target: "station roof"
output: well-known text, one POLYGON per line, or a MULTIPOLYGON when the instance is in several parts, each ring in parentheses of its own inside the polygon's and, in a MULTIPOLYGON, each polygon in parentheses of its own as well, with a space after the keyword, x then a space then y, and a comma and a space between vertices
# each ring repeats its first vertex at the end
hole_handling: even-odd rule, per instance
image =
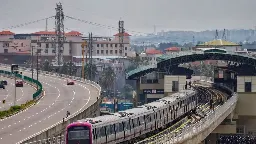
POLYGON ((140 67, 131 71, 127 73, 126 77, 128 78, 126 79, 130 79, 141 76, 142 75, 144 75, 151 72, 155 71, 157 69, 157 65, 150 65, 146 66, 140 67))
POLYGON ((203 47, 208 46, 214 46, 212 47, 217 46, 242 46, 236 43, 232 42, 231 42, 224 40, 220 39, 216 39, 216 40, 209 41, 201 44, 196 45, 196 47, 200 47, 205 46, 203 47))

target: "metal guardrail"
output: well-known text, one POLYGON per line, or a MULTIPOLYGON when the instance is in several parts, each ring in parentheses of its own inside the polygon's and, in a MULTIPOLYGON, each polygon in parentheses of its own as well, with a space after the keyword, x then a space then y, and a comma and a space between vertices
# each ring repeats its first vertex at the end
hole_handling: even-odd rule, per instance
POLYGON ((30 142, 28 143, 24 143, 27 144, 65 144, 65 136, 64 135, 60 135, 62 136, 52 137, 50 138, 37 141, 30 142))
MULTIPOLYGON (((33 95, 33 99, 35 100, 39 99, 43 91, 43 89, 42 84, 38 81, 29 77, 25 76, 23 76, 20 74, 15 74, 16 77, 20 79, 23 79, 25 81, 31 83, 29 84, 34 84, 39 86, 39 88, 33 95)), ((10 77, 13 77, 13 74, 11 72, 3 70, 0 70, 0 74, 6 75, 10 77)))

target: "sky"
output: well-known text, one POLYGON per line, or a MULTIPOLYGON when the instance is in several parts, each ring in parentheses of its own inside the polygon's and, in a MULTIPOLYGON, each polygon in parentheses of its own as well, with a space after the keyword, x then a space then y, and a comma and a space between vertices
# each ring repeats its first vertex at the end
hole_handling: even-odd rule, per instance
MULTIPOLYGON (((256 5, 256 0, 1 0, 0 11, 0 27, 2 30, 6 30, 10 27, 45 18, 55 15, 55 11, 56 3, 61 2, 63 6, 64 14, 72 17, 102 25, 101 27, 81 22, 66 18, 64 22, 65 27, 65 31, 75 30, 84 33, 86 36, 89 31, 96 35, 110 36, 118 32, 118 21, 123 19, 124 23, 125 31, 133 35, 152 33, 154 32, 154 24, 156 27, 156 31, 180 30, 189 31, 187 30, 197 31, 219 29, 254 29, 256 25, 256 18, 254 9, 256 5), (108 26, 113 28, 105 28, 108 26)), ((45 30, 46 25, 46 21, 44 20, 39 22, 10 29, 16 33, 29 33, 37 31, 45 30)), ((48 19, 48 30, 54 30, 54 19, 48 19)))

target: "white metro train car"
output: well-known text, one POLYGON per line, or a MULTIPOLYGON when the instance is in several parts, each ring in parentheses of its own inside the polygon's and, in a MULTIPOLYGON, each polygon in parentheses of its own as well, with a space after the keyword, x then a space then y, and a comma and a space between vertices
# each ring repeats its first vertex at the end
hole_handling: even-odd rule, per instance
MULTIPOLYGON (((68 144, 78 143, 83 141, 83 139, 87 139, 89 144, 112 144, 117 143, 126 142, 150 132, 167 127, 171 122, 189 112, 197 107, 198 101, 196 92, 192 90, 184 90, 182 91, 163 98, 154 102, 143 105, 136 108, 118 112, 111 115, 106 115, 93 118, 87 118, 70 124, 67 128, 66 140, 68 144), (74 130, 76 126, 77 127, 81 127, 83 125, 88 131, 85 138, 81 135, 78 137, 69 137, 70 130, 74 130)), ((78 128, 77 132, 80 130, 78 128)))

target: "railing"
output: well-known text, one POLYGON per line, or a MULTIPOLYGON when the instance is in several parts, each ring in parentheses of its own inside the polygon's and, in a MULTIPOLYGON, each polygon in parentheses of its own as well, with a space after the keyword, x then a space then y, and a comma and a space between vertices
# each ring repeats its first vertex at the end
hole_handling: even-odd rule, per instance
MULTIPOLYGON (((159 144, 160 143, 181 143, 197 135, 202 132, 210 126, 215 122, 216 122, 216 118, 218 119, 219 118, 225 114, 227 115, 223 116, 226 118, 234 109, 238 98, 238 95, 235 93, 226 103, 216 110, 212 112, 213 113, 204 118, 196 124, 190 125, 183 130, 184 131, 175 132, 167 133, 169 134, 160 135, 149 140, 144 142, 145 143, 159 144)), ((223 120, 218 120, 217 122, 221 123, 222 121, 223 120)))
POLYGON ((17 78, 22 79, 27 82, 33 85, 38 85, 38 89, 33 95, 33 99, 35 100, 39 99, 42 93, 43 89, 42 84, 38 81, 29 77, 21 75, 22 74, 12 74, 12 73, 8 71, 0 70, 0 74, 12 77, 12 76, 16 76, 17 78))
POLYGON ((64 135, 60 135, 62 136, 53 137, 46 139, 35 141, 27 143, 24 144, 65 144, 65 136, 64 135))

